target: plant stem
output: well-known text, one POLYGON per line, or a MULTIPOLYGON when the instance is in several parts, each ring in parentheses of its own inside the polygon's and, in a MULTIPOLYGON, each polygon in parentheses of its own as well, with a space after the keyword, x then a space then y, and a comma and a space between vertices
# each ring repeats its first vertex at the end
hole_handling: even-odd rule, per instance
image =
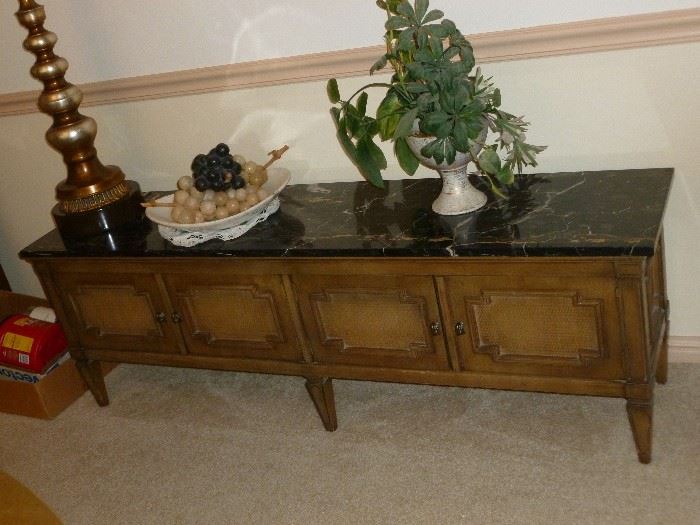
POLYGON ((343 102, 342 106, 343 108, 347 106, 353 98, 368 88, 373 87, 381 87, 392 88, 391 84, 383 83, 372 83, 366 85, 359 89, 354 93, 351 96, 347 101, 343 102))

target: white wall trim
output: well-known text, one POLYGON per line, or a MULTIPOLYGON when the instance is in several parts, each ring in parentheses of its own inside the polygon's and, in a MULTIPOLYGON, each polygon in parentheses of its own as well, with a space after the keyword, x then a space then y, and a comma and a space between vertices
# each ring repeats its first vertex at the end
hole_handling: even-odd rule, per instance
MULTIPOLYGON (((91 106, 247 88, 353 76, 367 75, 371 65, 383 52, 383 46, 368 47, 225 65, 82 84, 80 87, 84 94, 83 106, 91 106)), ((473 45, 478 63, 484 63, 672 44, 700 41, 700 8, 686 9, 566 23, 470 35, 466 36, 473 45)), ((39 94, 38 90, 0 94, 0 117, 37 112, 36 102, 39 94)))
POLYGON ((668 340, 669 348, 669 361, 679 363, 700 363, 700 336, 670 336, 668 340))

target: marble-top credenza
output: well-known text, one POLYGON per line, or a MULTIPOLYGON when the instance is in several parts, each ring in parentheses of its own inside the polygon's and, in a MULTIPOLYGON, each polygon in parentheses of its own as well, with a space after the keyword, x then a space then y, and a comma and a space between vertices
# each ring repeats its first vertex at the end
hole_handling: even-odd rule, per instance
POLYGON ((288 186, 281 195, 281 210, 237 240, 208 242, 192 248, 177 247, 162 238, 154 226, 117 238, 101 237, 65 246, 57 232, 51 231, 19 254, 31 263, 66 332, 71 353, 99 405, 109 402, 98 362, 108 361, 295 375, 306 378, 306 386, 328 431, 337 427, 331 380, 337 378, 624 397, 640 462, 650 462, 654 384, 666 382, 668 317, 663 258, 662 219, 672 180, 671 168, 527 175, 519 179, 506 200, 491 200, 484 209, 464 216, 438 216, 429 210, 441 182, 436 179, 390 181, 382 191, 362 181, 288 186))

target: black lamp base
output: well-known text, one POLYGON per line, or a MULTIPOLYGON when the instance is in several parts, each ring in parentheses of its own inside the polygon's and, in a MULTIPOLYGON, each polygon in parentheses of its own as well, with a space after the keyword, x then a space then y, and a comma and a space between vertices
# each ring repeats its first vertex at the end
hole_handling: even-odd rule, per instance
POLYGON ((127 180, 128 192, 126 196, 104 207, 84 212, 70 214, 63 212, 58 204, 54 206, 51 212, 58 230, 63 240, 68 243, 87 240, 89 238, 105 235, 115 236, 123 231, 127 232, 141 228, 146 220, 142 205, 143 199, 139 185, 135 181, 127 180))

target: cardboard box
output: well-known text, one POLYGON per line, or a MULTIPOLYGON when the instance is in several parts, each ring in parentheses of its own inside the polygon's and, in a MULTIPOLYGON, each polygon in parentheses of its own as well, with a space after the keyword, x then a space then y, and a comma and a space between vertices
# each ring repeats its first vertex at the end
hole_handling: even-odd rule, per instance
MULTIPOLYGON (((55 417, 81 396, 87 389, 72 359, 68 358, 35 383, 15 380, 0 380, 0 412, 3 412, 45 419, 51 419, 55 417)), ((0 319, 14 313, 24 312, 35 306, 48 306, 47 302, 43 299, 0 290, 0 319)), ((106 373, 114 367, 110 365, 103 368, 106 373)))
POLYGON ((0 381, 3 380, 17 381, 34 384, 42 380, 59 366, 71 358, 67 351, 66 351, 57 358, 46 370, 41 373, 39 373, 23 370, 0 364, 0 381))
POLYGON ((87 390, 72 358, 68 360, 36 383, 32 384, 18 381, 0 381, 0 411, 14 414, 46 419, 52 419, 80 397, 87 390))

